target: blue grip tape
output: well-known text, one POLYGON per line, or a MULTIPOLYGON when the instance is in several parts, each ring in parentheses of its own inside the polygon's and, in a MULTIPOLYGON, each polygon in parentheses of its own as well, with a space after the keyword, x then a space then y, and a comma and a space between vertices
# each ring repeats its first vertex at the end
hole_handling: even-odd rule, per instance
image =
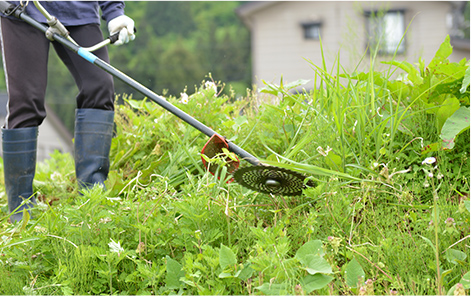
POLYGON ((84 48, 79 48, 77 52, 78 56, 79 55, 88 61, 93 64, 97 58, 98 57, 88 51, 83 49, 84 48))

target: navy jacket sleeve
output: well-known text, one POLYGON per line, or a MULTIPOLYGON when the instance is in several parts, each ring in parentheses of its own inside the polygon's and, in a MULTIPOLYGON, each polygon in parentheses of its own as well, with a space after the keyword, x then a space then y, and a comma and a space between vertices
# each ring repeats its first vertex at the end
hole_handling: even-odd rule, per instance
POLYGON ((124 15, 124 10, 125 6, 124 1, 99 1, 99 5, 101 9, 102 13, 102 19, 108 22, 113 19, 121 15, 124 15))
MULTIPOLYGON (((56 17, 66 26, 72 26, 90 24, 100 24, 100 9, 102 19, 108 22, 116 17, 124 14, 124 8, 125 6, 124 1, 41 1, 42 6, 52 15, 56 17)), ((38 11, 33 3, 29 3, 26 7, 26 13, 38 21, 44 23, 46 22, 45 17, 38 11)), ((10 3, 18 5, 19 1, 11 1, 10 3)), ((14 19, 13 15, 7 17, 14 19)), ((0 16, 4 16, 1 12, 0 16)))

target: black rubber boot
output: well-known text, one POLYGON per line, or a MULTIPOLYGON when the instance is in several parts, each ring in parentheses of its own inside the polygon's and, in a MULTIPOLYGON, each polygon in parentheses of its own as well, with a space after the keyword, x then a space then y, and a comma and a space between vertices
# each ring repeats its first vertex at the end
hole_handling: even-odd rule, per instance
POLYGON ((76 177, 78 181, 80 189, 92 188, 95 184, 100 184, 104 186, 104 182, 108 176, 110 164, 109 158, 109 154, 114 125, 114 111, 94 109, 76 109, 74 145, 75 149, 75 163, 76 177))
POLYGON ((9 217, 12 223, 22 220, 23 216, 23 210, 32 208, 36 202, 33 192, 33 182, 36 166, 36 159, 38 127, 27 127, 29 128, 7 129, 2 129, 3 162, 4 166, 4 179, 5 187, 8 199, 8 206, 10 213, 15 213, 9 217), (22 202, 28 200, 24 203, 22 202))

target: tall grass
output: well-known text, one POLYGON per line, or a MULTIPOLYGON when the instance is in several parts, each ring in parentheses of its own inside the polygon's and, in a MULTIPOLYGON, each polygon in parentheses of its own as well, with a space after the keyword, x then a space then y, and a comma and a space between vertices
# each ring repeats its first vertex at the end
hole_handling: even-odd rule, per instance
MULTIPOLYGON (((469 133, 455 134, 453 149, 443 150, 441 144, 441 131, 434 122, 440 117, 435 110, 449 107, 450 97, 456 97, 465 109, 469 104, 469 87, 462 76, 457 91, 440 86, 460 78, 435 73, 435 85, 423 85, 427 72, 409 70, 407 77, 391 75, 407 67, 392 61, 387 71, 376 72, 374 60, 366 73, 348 73, 338 64, 330 70, 311 64, 320 87, 309 91, 294 91, 309 82, 305 80, 268 85, 260 92, 278 97, 277 104, 260 104, 260 95, 250 90, 244 100, 220 95, 209 84, 203 83, 188 99, 169 97, 170 101, 267 163, 305 173, 316 182, 316 186, 304 190, 303 196, 287 197, 266 195, 248 190, 235 183, 226 183, 228 173, 223 167, 213 176, 202 167, 199 153, 207 138, 148 100, 125 98, 125 104, 116 107, 116 133, 111 150, 112 170, 106 183, 107 189, 96 187, 82 195, 77 193, 72 156, 58 152, 38 167, 34 185, 40 202, 33 211, 33 217, 15 225, 7 223, 6 196, 1 196, 2 212, 0 227, 0 291, 4 294, 239 294, 330 294, 464 294, 469 291, 469 133), (434 157, 435 164, 422 163, 428 157, 434 157)), ((467 62, 454 64, 455 69, 469 69, 467 62)))

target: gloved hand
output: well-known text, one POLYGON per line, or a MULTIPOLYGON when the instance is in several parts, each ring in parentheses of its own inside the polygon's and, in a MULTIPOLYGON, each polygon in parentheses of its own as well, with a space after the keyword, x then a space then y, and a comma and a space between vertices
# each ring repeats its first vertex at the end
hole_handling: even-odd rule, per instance
POLYGON ((126 15, 122 15, 113 19, 108 22, 108 28, 110 36, 118 32, 119 32, 119 39, 113 44, 118 46, 127 43, 131 40, 131 41, 135 39, 134 30, 134 21, 126 15))

